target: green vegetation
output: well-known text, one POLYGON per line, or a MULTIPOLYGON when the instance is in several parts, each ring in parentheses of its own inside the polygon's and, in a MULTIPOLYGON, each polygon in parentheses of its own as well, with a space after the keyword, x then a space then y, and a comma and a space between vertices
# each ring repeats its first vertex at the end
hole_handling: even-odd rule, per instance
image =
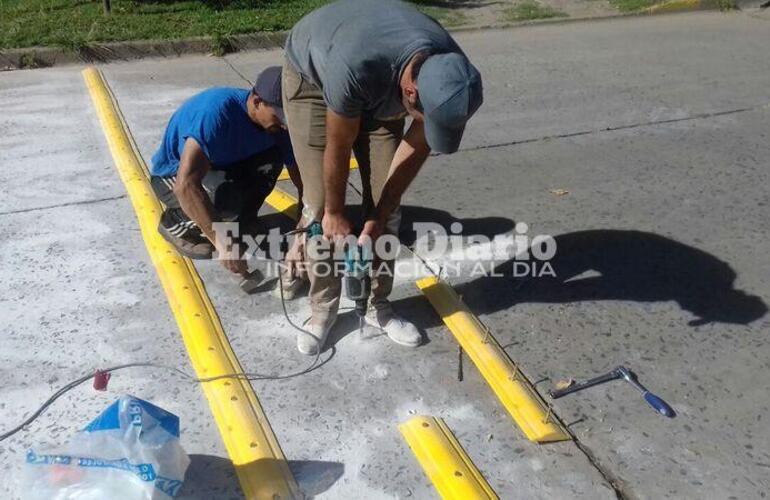
POLYGON ((36 52, 32 51, 33 52, 22 54, 19 59, 19 67, 22 69, 32 69, 42 67, 46 65, 37 56, 36 52))
POLYGON ((211 52, 213 56, 221 57, 227 54, 235 51, 235 50, 230 33, 224 33, 220 31, 215 31, 211 38, 211 52))
MULTIPOLYGON (((622 12, 633 12, 659 5, 670 11, 685 10, 692 8, 691 3, 687 0, 610 0, 610 3, 622 12)), ((700 0, 705 5, 712 8, 718 8, 722 11, 729 11, 737 8, 736 0, 700 0)))
MULTIPOLYGON (((287 30, 306 13, 328 2, 324 0, 112 0, 112 14, 104 15, 101 0, 0 0, 0 48, 43 46, 61 46, 79 52, 96 43, 115 41, 153 39, 176 39, 197 36, 212 36, 212 52, 224 53, 233 48, 230 40, 233 35, 261 31, 274 31, 287 30)), ((465 15, 450 8, 422 4, 421 0, 416 0, 419 8, 448 25, 465 22, 465 15)))
POLYGON ((717 5, 721 11, 725 12, 727 11, 739 9, 736 0, 717 0, 717 5))
POLYGON ((657 4, 662 3, 661 0, 609 0, 611 5, 612 5, 622 12, 631 12, 640 10, 651 7, 657 4))
POLYGON ((567 14, 551 7, 543 5, 534 0, 526 0, 514 6, 503 11, 505 21, 521 21, 562 17, 567 17, 567 14))
POLYGON ((440 7, 429 4, 424 4, 422 0, 412 0, 421 11, 439 21, 443 26, 448 27, 460 26, 469 22, 469 17, 464 13, 452 8, 446 7, 440 7))

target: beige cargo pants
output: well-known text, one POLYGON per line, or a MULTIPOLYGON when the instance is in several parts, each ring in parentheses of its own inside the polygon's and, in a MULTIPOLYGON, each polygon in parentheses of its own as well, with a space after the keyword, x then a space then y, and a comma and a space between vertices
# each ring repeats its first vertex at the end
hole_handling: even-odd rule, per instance
MULTIPOLYGON (((322 221, 324 206, 323 158, 326 141, 326 107, 321 90, 296 72, 291 63, 285 60, 282 73, 282 100, 294 153, 303 183, 303 216, 310 221, 322 221)), ((353 149, 359 168, 363 190, 363 212, 365 216, 373 213, 388 176, 392 160, 403 135, 404 117, 389 122, 363 118, 359 135, 354 144, 353 149)), ((314 268, 322 269, 310 257, 308 261, 309 291, 314 323, 336 317, 341 291, 341 276, 320 276, 314 273, 314 268)), ((387 299, 393 287, 393 261, 379 261, 375 256, 371 305, 379 311, 385 312, 390 306, 387 299), (389 271, 377 273, 377 269, 389 271)), ((386 229, 389 233, 397 235, 401 217, 397 208, 387 221, 386 229)))

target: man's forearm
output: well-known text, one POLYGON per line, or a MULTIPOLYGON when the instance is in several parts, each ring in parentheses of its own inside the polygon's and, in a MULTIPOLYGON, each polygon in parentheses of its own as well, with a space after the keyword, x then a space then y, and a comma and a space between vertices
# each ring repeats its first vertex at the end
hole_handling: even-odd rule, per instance
POLYGON ((331 214, 338 214, 344 211, 346 187, 349 173, 350 151, 338 146, 328 144, 324 154, 324 179, 325 201, 324 212, 331 214))
POLYGON ((376 209, 375 217, 384 224, 389 216, 400 204, 402 196, 417 174, 429 155, 430 151, 424 139, 421 125, 417 130, 413 124, 394 155, 389 174, 376 209))
POLYGON ((402 196, 417 174, 427 158, 428 154, 411 154, 392 169, 391 174, 384 187, 376 211, 376 216, 381 222, 385 223, 390 215, 400 204, 402 196))
POLYGON ((349 172, 349 166, 351 151, 360 127, 360 118, 348 118, 336 113, 331 110, 327 110, 326 122, 327 138, 324 154, 324 163, 323 168, 325 197, 324 210, 328 215, 341 215, 344 209, 346 188, 349 172))
POLYGON ((208 239, 216 246, 216 237, 213 227, 213 223, 218 220, 215 209, 204 189, 200 184, 193 181, 178 181, 175 187, 175 193, 179 202, 180 206, 186 215, 197 224, 208 239))

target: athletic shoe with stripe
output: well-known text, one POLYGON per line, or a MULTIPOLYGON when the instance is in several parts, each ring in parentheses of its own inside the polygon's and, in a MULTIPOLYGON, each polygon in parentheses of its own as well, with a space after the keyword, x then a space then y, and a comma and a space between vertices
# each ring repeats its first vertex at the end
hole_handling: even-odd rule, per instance
POLYGON ((214 247, 211 243, 205 236, 195 222, 189 219, 180 208, 168 208, 162 214, 158 228, 159 233, 183 255, 192 259, 210 259, 214 251, 214 247))

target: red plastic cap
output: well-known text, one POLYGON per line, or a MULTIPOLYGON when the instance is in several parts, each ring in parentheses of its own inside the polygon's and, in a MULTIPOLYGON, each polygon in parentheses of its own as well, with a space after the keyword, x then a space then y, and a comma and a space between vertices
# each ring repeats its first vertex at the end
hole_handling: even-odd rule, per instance
POLYGON ((110 372, 105 372, 98 369, 94 375, 93 389, 100 391, 105 391, 111 376, 110 372))

